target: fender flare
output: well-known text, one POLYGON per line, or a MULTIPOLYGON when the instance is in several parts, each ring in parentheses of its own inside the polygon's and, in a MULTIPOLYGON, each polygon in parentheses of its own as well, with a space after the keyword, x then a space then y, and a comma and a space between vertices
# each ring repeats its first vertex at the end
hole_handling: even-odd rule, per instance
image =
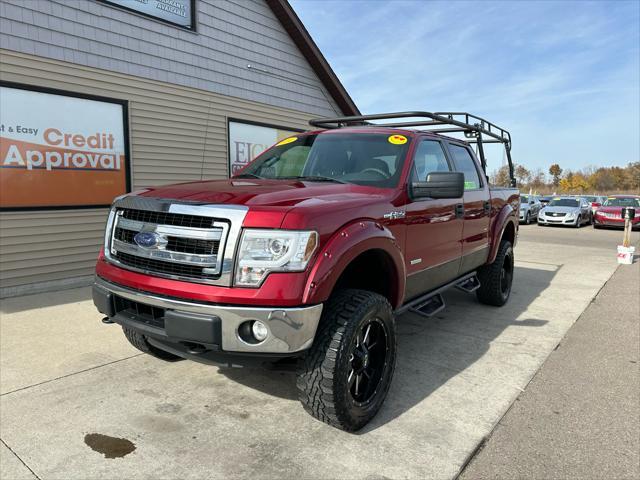
POLYGON ((394 236, 387 228, 372 220, 358 220, 342 227, 335 233, 318 253, 306 281, 303 297, 303 304, 321 303, 328 299, 341 275, 352 261, 364 252, 371 250, 381 250, 387 254, 395 270, 395 279, 388 280, 394 282, 392 306, 396 309, 403 300, 406 278, 406 271, 403 253, 394 236))
POLYGON ((487 263, 493 263, 496 257, 501 240, 508 225, 512 223, 514 230, 514 246, 516 241, 519 223, 516 219, 515 211, 510 204, 505 204, 496 218, 493 224, 491 239, 491 247, 487 263))

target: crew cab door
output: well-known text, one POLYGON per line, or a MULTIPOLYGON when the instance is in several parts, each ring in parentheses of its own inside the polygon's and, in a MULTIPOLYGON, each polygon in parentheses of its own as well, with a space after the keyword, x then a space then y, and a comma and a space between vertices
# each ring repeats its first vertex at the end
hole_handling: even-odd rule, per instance
POLYGON ((464 207, 464 221, 462 237, 462 260, 459 273, 463 274, 471 271, 486 263, 489 252, 489 230, 491 210, 490 192, 485 177, 480 168, 479 163, 469 146, 448 141, 448 148, 454 163, 455 170, 464 173, 465 181, 465 189, 463 201, 464 207))
MULTIPOLYGON (((456 278, 459 270, 461 254, 461 240, 463 224, 461 213, 462 199, 444 199, 416 198, 407 202, 405 219, 407 230, 405 249, 405 257, 407 273, 405 300, 411 299, 440 286, 456 278)), ((452 171, 452 166, 445 152, 445 148, 441 141, 430 139, 421 139, 415 151, 409 182, 418 181, 425 181, 428 173, 439 171, 452 171)))

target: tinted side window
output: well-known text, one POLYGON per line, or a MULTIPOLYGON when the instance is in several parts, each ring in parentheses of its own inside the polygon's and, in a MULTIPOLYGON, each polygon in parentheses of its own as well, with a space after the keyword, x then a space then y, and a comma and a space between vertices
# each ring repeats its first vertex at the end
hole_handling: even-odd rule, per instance
POLYGON ((451 171, 443 150, 441 143, 437 141, 426 140, 421 142, 416 150, 414 158, 413 175, 413 180, 418 181, 426 181, 427 175, 432 172, 451 171))
POLYGON ((465 190, 469 190, 481 188, 482 184, 474 161, 470 153, 467 148, 449 143, 450 150, 454 159, 457 171, 464 173, 465 184, 464 185, 465 190))

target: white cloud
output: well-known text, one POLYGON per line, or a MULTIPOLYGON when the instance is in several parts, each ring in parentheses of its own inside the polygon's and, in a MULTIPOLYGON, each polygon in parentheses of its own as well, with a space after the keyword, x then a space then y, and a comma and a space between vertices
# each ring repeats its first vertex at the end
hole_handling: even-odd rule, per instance
POLYGON ((514 140, 514 157, 531 167, 546 167, 557 161, 574 169, 590 164, 621 164, 639 159, 640 130, 639 95, 640 20, 638 2, 532 2, 322 1, 294 1, 293 5, 361 110, 366 113, 403 110, 470 111, 511 129, 514 140), (622 140, 612 147, 602 139, 616 135, 622 140))

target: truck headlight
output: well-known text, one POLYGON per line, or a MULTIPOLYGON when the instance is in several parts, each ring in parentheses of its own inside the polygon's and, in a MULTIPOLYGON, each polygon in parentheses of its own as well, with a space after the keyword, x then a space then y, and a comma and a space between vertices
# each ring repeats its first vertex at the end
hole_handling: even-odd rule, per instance
POLYGON ((304 271, 318 244, 318 234, 314 231, 296 231, 248 229, 243 231, 237 258, 235 276, 235 285, 255 287, 260 285, 270 272, 297 272, 304 271))

